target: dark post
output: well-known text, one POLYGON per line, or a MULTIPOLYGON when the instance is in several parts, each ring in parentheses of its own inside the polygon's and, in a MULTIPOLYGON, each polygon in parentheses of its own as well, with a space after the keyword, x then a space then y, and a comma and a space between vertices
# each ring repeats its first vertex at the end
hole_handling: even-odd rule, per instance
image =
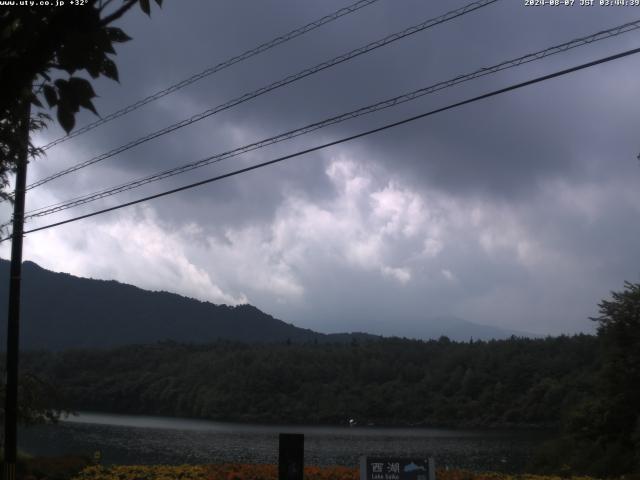
POLYGON ((9 293, 7 337, 6 383, 4 455, 5 467, 4 476, 5 480, 16 480, 17 434, 18 362, 19 336, 20 298, 22 259, 23 228, 25 204, 26 180, 28 157, 30 106, 29 100, 25 100, 23 123, 20 127, 22 145, 17 166, 14 202, 13 224, 11 254, 9 293))
POLYGON ((279 436, 279 480, 303 480, 304 454, 304 434, 285 434, 281 433, 279 436))

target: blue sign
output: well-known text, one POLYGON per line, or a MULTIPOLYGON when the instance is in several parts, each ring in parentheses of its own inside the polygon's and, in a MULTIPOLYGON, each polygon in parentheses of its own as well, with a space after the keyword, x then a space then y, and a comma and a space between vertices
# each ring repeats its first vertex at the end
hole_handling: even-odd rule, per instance
POLYGON ((422 459, 389 457, 373 457, 363 456, 360 460, 360 480, 435 480, 435 463, 433 458, 422 459))

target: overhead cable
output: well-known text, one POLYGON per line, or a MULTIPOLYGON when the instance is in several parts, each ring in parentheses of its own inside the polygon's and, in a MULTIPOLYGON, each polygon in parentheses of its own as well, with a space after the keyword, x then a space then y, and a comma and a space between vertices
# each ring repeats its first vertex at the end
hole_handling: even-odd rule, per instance
POLYGON ((119 118, 145 105, 161 98, 235 64, 248 59, 333 21, 341 17, 357 11, 378 1, 379 0, 360 0, 348 6, 344 7, 321 18, 273 39, 260 45, 228 59, 214 66, 208 68, 192 76, 166 88, 84 126, 41 147, 45 151, 59 144, 96 128, 115 119, 119 118))
POLYGON ((46 177, 27 186, 27 190, 35 188, 58 178, 114 156, 149 141, 187 126, 274 90, 369 52, 416 33, 451 20, 496 2, 500 0, 479 0, 457 9, 390 35, 361 47, 306 69, 224 103, 166 127, 139 138, 119 147, 46 177))
POLYGON ((256 142, 177 167, 169 169, 116 186, 29 211, 26 215, 26 219, 44 216, 88 203, 126 191, 157 181, 180 174, 280 142, 332 125, 354 118, 392 107, 453 86, 471 80, 535 61, 581 46, 589 44, 619 35, 640 28, 640 20, 630 22, 558 45, 483 68, 439 82, 423 88, 317 122, 276 135, 256 142))
MULTIPOLYGON (((503 88, 421 114, 347 137, 300 151, 274 159, 186 185, 128 202, 123 203, 107 208, 28 230, 23 233, 28 234, 74 222, 151 200, 187 190, 274 164, 290 159, 376 133, 421 119, 439 113, 450 110, 485 99, 568 74, 594 66, 639 53, 640 48, 636 48, 613 55, 539 77, 503 88)), ((11 236, 0 239, 0 242, 8 240, 11 236)))

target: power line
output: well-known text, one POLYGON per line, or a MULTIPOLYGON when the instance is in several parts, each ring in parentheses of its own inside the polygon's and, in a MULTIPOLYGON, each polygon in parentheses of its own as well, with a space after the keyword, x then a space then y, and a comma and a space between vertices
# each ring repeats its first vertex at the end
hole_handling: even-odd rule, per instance
MULTIPOLYGON (((159 193, 86 214, 25 231, 24 234, 35 232, 63 225, 151 200, 241 174, 290 159, 376 133, 465 105, 538 83, 562 76, 594 66, 639 53, 640 47, 559 71, 506 87, 421 114, 334 141, 300 151, 271 160, 237 170, 159 193)), ((1 242, 8 240, 11 236, 0 239, 1 242)))
POLYGON ((457 9, 390 35, 361 47, 306 69, 224 103, 195 115, 191 117, 146 135, 119 147, 46 177, 27 186, 27 190, 40 186, 62 176, 66 175, 116 155, 146 142, 187 126, 274 90, 326 69, 334 66, 426 29, 451 20, 491 4, 500 0, 479 0, 457 9))
POLYGON ((183 173, 283 141, 335 124, 354 118, 398 105, 467 81, 487 75, 542 59, 567 50, 613 37, 640 28, 640 19, 630 22, 558 45, 509 60, 465 74, 389 99, 339 115, 228 151, 208 157, 204 159, 160 172, 150 176, 144 177, 116 186, 36 209, 27 212, 26 218, 41 217, 88 203, 145 185, 160 180, 183 173))
POLYGON ((69 134, 59 138, 41 147, 45 151, 57 145, 125 115, 145 105, 161 98, 235 64, 248 59, 333 21, 341 17, 357 11, 378 1, 379 0, 360 0, 348 6, 342 8, 323 17, 275 38, 256 47, 246 51, 239 55, 230 58, 214 66, 208 68, 188 78, 155 93, 95 121, 69 134))

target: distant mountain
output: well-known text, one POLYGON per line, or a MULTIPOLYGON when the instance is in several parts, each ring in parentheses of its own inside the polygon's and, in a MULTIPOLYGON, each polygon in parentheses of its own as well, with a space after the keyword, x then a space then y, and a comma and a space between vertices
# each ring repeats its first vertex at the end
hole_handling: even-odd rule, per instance
MULTIPOLYGON (((250 305, 230 306, 212 304, 172 293, 147 291, 134 286, 117 282, 82 278, 68 274, 52 272, 28 261, 23 264, 21 339, 21 348, 59 350, 70 348, 108 348, 124 345, 153 343, 166 340, 189 343, 206 343, 220 339, 245 342, 347 342, 381 338, 367 333, 347 333, 325 334, 298 327, 275 318, 250 305)), ((442 317, 425 321, 423 328, 409 332, 398 331, 398 336, 428 339, 445 335, 454 340, 505 338, 518 333, 476 324, 459 319, 442 317)), ((0 315, 6 319, 8 290, 9 262, 0 258, 0 315)))
POLYGON ((414 326, 405 331, 397 331, 398 335, 410 338, 430 339, 431 338, 437 339, 441 336, 446 336, 452 340, 459 341, 500 339, 505 339, 513 336, 535 338, 540 336, 531 333, 474 323, 452 316, 439 316, 429 318, 424 320, 419 327, 414 326))
MULTIPOLYGON (((22 315, 20 330, 21 347, 27 349, 106 348, 130 344, 142 344, 168 340, 190 343, 204 343, 221 339, 245 342, 305 342, 309 341, 330 342, 347 342, 354 338, 378 338, 362 333, 328 335, 297 327, 274 318, 251 305, 229 306, 209 303, 166 292, 154 292, 118 282, 82 278, 63 273, 51 272, 32 262, 23 262, 22 315)), ((6 319, 8 290, 9 262, 0 258, 0 314, 6 319)))

